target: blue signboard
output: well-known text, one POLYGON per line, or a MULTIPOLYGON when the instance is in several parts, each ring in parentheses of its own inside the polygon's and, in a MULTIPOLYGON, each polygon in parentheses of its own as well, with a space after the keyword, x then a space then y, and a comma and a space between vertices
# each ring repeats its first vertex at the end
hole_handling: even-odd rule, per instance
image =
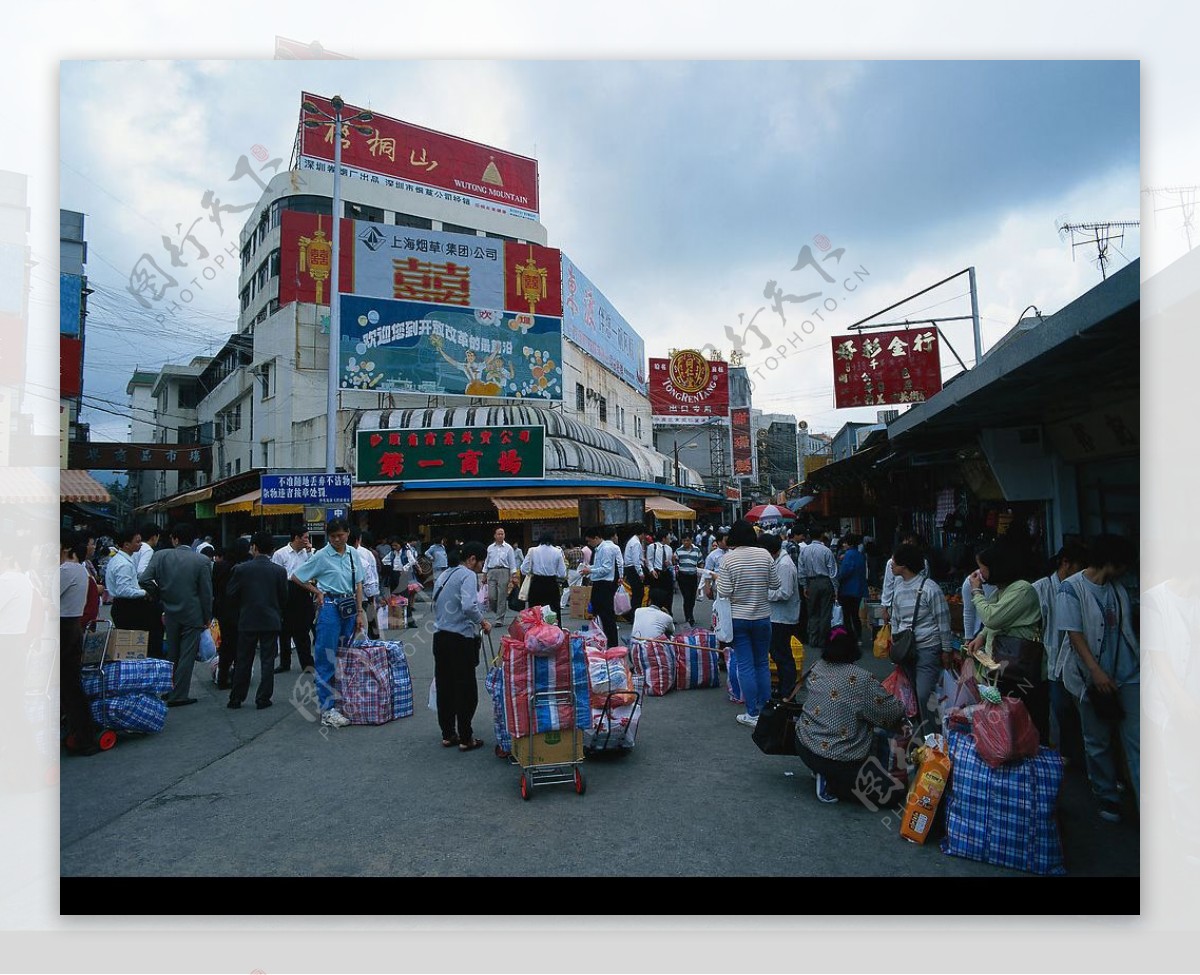
POLYGON ((60 273, 60 335, 79 338, 81 325, 81 312, 82 280, 81 276, 68 273, 60 273))
POLYGON ((337 506, 350 506, 352 498, 352 474, 261 474, 261 493, 260 504, 266 507, 274 505, 337 506))

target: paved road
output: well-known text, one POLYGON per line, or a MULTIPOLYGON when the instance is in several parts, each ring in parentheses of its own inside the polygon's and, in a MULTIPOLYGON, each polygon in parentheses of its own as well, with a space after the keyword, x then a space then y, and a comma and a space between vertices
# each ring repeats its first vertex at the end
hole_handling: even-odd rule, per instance
MULTIPOLYGON (((298 674, 277 677, 274 708, 230 711, 208 676, 208 666, 197 666, 192 692, 199 704, 171 711, 161 735, 123 739, 115 750, 90 758, 64 758, 61 770, 61 869, 63 876, 342 875, 384 876, 545 875, 869 875, 996 876, 1009 871, 942 855, 934 843, 922 848, 899 839, 896 817, 845 804, 819 805, 808 772, 796 758, 762 756, 734 717, 740 710, 721 689, 679 692, 647 700, 635 751, 586 761, 587 794, 580 798, 567 786, 546 786, 527 803, 518 796, 518 769, 493 755, 490 702, 483 690, 476 731, 489 747, 465 754, 442 748, 434 714, 425 705, 434 666, 425 627, 405 631, 417 702, 415 716, 376 727, 352 727, 325 733, 289 702, 298 674)), ((1138 826, 1105 824, 1094 815, 1081 773, 1068 769, 1061 812, 1069 870, 1080 875, 1137 875, 1138 826)), ((887 669, 868 652, 863 662, 882 673, 887 669)))

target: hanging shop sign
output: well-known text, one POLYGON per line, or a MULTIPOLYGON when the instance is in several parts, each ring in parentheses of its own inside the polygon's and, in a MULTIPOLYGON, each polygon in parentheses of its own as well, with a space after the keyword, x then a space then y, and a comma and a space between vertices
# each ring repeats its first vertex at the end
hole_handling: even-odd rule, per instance
POLYGON ((458 481, 544 478, 545 427, 540 425, 514 424, 505 426, 357 431, 357 482, 363 484, 439 480, 458 481))
POLYGON ((753 477, 755 467, 750 416, 750 410, 746 408, 734 408, 730 413, 732 436, 732 451, 734 472, 735 476, 753 477))
POLYGON ((720 361, 710 361, 696 350, 683 350, 677 352, 668 359, 654 358, 649 360, 649 395, 653 421, 663 423, 696 424, 715 419, 726 419, 729 414, 729 381, 727 364, 720 361))
POLYGON ((832 337, 832 357, 834 372, 835 407, 842 408, 923 402, 942 389, 938 336, 935 328, 866 332, 832 337))
POLYGON ((210 472, 212 447, 189 444, 75 442, 68 448, 68 466, 76 470, 169 470, 210 472))

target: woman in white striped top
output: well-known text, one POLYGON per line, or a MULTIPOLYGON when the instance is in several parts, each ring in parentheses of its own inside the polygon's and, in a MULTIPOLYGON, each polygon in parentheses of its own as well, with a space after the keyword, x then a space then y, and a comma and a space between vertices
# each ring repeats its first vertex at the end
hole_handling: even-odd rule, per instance
POLYGON ((757 724, 758 716, 770 693, 769 652, 771 636, 770 608, 767 598, 768 590, 781 587, 777 569, 771 554, 759 545, 751 523, 741 518, 732 527, 727 538, 728 550, 721 563, 716 582, 716 594, 731 599, 734 640, 733 648, 738 677, 746 705, 746 713, 736 716, 739 722, 752 727, 757 724))

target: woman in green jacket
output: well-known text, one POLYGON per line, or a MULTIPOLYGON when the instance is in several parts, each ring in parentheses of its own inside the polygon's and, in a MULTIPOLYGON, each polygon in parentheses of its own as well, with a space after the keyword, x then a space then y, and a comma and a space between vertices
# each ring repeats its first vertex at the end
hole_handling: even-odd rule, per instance
POLYGON ((987 548, 977 555, 978 568, 969 578, 972 602, 984 629, 967 645, 972 654, 982 650, 995 659, 993 648, 997 637, 1011 637, 1037 644, 1041 649, 1034 660, 1034 648, 1028 645, 1022 657, 1023 664, 1031 673, 1014 678, 1002 673, 996 685, 1003 695, 1016 697, 1024 701, 1043 742, 1049 741, 1049 694, 1047 681, 1045 648, 1041 646, 1042 626, 1040 603, 1036 591, 1030 583, 1019 578, 1021 563, 1020 553, 1012 546, 1001 542, 987 548), (984 582, 998 587, 991 597, 983 595, 984 582))

